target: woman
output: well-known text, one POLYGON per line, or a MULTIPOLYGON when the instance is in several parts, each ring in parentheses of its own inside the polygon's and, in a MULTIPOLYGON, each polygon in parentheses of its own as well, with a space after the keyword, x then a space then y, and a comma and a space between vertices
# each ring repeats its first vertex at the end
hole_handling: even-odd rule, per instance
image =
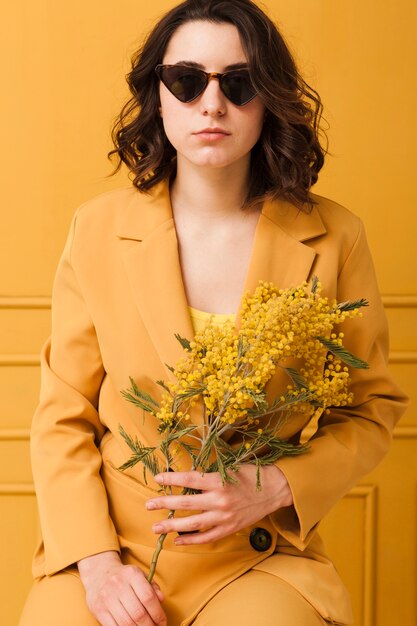
MULTIPOLYGON (((249 0, 189 0, 171 10, 157 25, 134 60, 129 82, 134 97, 124 110, 114 133, 117 154, 133 171, 135 187, 105 194, 81 207, 75 216, 54 284, 52 334, 42 353, 42 397, 32 425, 32 456, 43 538, 34 559, 35 581, 20 621, 21 626, 165 625, 314 625, 352 622, 349 598, 334 568, 326 556, 315 528, 322 517, 387 451, 393 426, 403 411, 405 400, 386 372, 387 328, 361 221, 343 207, 309 192, 324 161, 318 137, 320 99, 301 79, 283 39, 266 15, 249 0), (237 314, 242 295, 262 278, 285 288, 318 275, 329 296, 344 300, 365 297, 372 303, 363 319, 346 324, 346 347, 370 363, 370 370, 352 372, 353 407, 334 409, 321 420, 308 453, 262 468, 262 491, 256 491, 255 466, 243 466, 237 483, 223 488, 218 475, 179 471, 159 475, 159 483, 199 488, 200 495, 159 497, 143 480, 139 466, 122 474, 115 469, 127 459, 128 451, 118 432, 119 423, 148 446, 158 440, 157 426, 151 417, 143 422, 120 395, 131 375, 141 387, 155 394, 155 381, 170 375, 165 363, 174 364, 182 354, 174 333, 189 337, 210 312, 218 315, 217 322, 237 314), (157 569, 156 583, 149 584, 146 579, 157 536, 169 532, 157 569), (166 520, 170 508, 178 512, 174 519, 166 520)), ((287 424, 285 435, 296 440, 305 425, 300 415, 287 424)), ((278 373, 269 386, 272 392, 284 383, 278 373)))

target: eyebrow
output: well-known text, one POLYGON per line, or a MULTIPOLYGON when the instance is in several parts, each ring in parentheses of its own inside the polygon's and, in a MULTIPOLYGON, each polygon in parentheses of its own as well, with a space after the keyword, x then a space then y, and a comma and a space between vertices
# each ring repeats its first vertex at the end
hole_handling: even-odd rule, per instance
MULTIPOLYGON (((229 64, 223 68, 223 71, 237 70, 240 69, 248 69, 248 62, 241 62, 239 63, 229 64)), ((182 60, 183 61, 178 61, 173 65, 184 65, 198 69, 205 70, 205 66, 199 63, 194 61, 182 60)))

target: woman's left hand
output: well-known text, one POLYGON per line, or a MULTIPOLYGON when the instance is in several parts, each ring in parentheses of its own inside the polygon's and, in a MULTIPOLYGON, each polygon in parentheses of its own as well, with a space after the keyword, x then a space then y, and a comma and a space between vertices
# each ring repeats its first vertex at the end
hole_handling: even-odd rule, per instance
POLYGON ((202 474, 196 471, 186 472, 168 472, 159 474, 153 478, 161 485, 187 487, 202 491, 193 495, 169 495, 153 498, 146 503, 147 510, 156 510, 160 509, 190 511, 198 511, 198 513, 188 516, 163 520, 153 526, 153 531, 158 534, 173 532, 188 532, 193 534, 181 535, 174 540, 177 545, 191 545, 208 543, 221 539, 255 523, 270 513, 293 503, 292 494, 284 474, 274 465, 260 467, 261 490, 256 490, 256 465, 244 464, 233 476, 239 482, 222 484, 219 472, 202 474))

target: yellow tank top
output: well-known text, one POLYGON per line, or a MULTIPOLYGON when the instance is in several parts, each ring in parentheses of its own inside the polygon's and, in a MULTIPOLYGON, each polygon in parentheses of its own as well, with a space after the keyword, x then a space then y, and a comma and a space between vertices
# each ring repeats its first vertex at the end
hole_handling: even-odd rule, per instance
POLYGON ((210 319, 216 325, 223 325, 226 320, 229 320, 234 323, 236 316, 235 314, 216 314, 210 313, 196 309, 190 306, 189 309, 193 325, 194 331, 195 332, 202 330, 210 319))

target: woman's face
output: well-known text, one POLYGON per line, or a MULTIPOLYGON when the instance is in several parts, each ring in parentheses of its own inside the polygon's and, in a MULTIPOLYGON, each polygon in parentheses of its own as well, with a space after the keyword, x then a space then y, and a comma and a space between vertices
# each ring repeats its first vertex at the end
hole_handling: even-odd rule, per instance
MULTIPOLYGON (((250 151, 258 139, 262 129, 265 108, 258 95, 242 107, 234 104, 221 92, 218 79, 211 79, 205 91, 192 102, 182 103, 160 82, 161 115, 166 135, 177 152, 177 159, 185 159, 197 166, 217 168, 225 167, 240 160, 244 163, 250 156, 250 151), (201 131, 210 127, 218 127, 226 132, 213 135, 202 134, 201 131)), ((247 62, 240 40, 237 28, 229 23, 213 23, 206 21, 194 21, 185 23, 176 30, 169 43, 163 59, 163 64, 175 64, 186 61, 198 62, 206 72, 225 72, 228 65, 247 62)))

